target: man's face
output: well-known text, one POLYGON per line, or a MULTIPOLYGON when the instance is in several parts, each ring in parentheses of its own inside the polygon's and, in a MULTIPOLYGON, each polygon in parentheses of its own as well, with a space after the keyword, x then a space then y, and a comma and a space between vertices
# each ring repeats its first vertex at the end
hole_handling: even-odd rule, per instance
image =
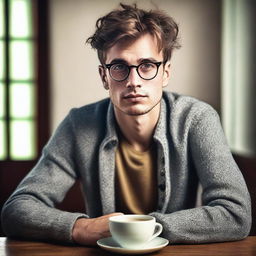
MULTIPOLYGON (((100 67, 100 74, 105 88, 109 90, 109 95, 116 112, 123 113, 129 115, 140 115, 148 113, 157 106, 159 107, 163 89, 168 83, 170 72, 170 65, 167 61, 166 65, 161 64, 158 70, 157 76, 151 80, 144 80, 137 73, 136 68, 132 68, 127 79, 121 82, 116 81, 111 78, 108 70, 100 67)), ((135 40, 117 43, 106 52, 106 64, 109 64, 119 62, 129 65, 138 65, 142 63, 150 61, 153 62, 159 62, 163 61, 163 53, 158 51, 157 42, 153 36, 146 34, 135 40)))

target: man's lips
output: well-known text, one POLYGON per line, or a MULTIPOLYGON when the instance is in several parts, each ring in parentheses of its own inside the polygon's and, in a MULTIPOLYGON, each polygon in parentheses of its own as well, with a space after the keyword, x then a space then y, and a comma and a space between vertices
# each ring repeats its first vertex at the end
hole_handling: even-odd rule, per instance
POLYGON ((132 93, 124 95, 124 97, 122 98, 127 99, 133 99, 134 97, 134 99, 138 98, 147 97, 146 95, 142 94, 137 94, 132 93))

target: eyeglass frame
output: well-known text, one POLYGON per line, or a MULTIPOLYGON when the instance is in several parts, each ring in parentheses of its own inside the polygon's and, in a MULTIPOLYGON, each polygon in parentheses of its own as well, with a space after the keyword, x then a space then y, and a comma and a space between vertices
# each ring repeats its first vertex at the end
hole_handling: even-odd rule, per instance
POLYGON ((144 80, 152 80, 157 76, 159 68, 161 65, 162 63, 163 65, 167 62, 166 61, 156 62, 149 61, 147 62, 143 62, 138 65, 128 65, 124 63, 120 63, 116 62, 117 63, 104 64, 102 65, 103 67, 108 69, 109 71, 110 76, 113 80, 117 82, 121 82, 125 80, 129 77, 131 70, 131 68, 136 68, 137 73, 141 79, 142 78, 144 80), (143 78, 138 71, 140 66, 144 64, 149 64, 147 63, 151 63, 156 65, 157 66, 157 70, 155 75, 152 78, 148 79, 143 78), (125 78, 121 80, 117 80, 112 77, 110 70, 113 65, 117 65, 118 64, 122 64, 127 66, 128 70, 128 72, 125 78))

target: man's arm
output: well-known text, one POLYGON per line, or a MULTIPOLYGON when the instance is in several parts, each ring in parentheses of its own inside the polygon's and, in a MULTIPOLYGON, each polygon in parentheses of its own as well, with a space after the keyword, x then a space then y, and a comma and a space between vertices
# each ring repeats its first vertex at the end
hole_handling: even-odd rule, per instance
POLYGON ((75 242, 83 244, 95 244, 98 239, 103 237, 109 235, 108 224, 108 216, 104 216, 99 218, 91 219, 86 214, 80 213, 72 213, 56 209, 55 205, 61 202, 79 175, 76 171, 75 159, 76 155, 75 146, 75 136, 73 132, 71 120, 68 116, 58 128, 55 134, 44 149, 41 159, 31 172, 26 176, 5 204, 2 211, 2 225, 6 236, 48 240, 57 240, 67 242, 75 242))
POLYGON ((70 188, 74 183, 78 176, 75 170, 75 141, 71 121, 68 115, 58 128, 44 149, 41 158, 37 164, 23 180, 5 204, 2 211, 2 224, 4 231, 7 236, 12 236, 25 238, 44 239, 49 239, 67 241, 71 241, 71 230, 77 218, 82 217, 89 217, 84 214, 61 211, 55 208, 55 205, 61 202, 70 188))
POLYGON ((177 243, 200 243, 225 241, 242 239, 248 235, 251 225, 251 212, 250 197, 245 182, 241 173, 233 159, 227 144, 216 112, 209 108, 195 119, 189 133, 188 143, 191 154, 197 173, 198 177, 203 188, 202 199, 203 206, 198 208, 188 209, 167 214, 153 213, 151 215, 155 216, 159 222, 163 224, 164 230, 163 235, 172 242, 177 243))

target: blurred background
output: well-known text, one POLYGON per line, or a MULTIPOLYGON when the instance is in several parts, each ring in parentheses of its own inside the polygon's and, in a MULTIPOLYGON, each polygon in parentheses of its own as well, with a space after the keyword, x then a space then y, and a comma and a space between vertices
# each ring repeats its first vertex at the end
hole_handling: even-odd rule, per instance
MULTIPOLYGON (((62 119, 67 115, 71 108, 78 107, 101 99, 108 96, 108 92, 102 86, 98 72, 99 63, 96 52, 85 43, 86 39, 94 33, 96 19, 118 6, 119 0, 0 0, 0 210, 4 202, 24 176, 35 164, 43 147, 62 119)), ((175 51, 172 60, 172 72, 168 90, 192 96, 211 104, 219 113, 227 139, 235 159, 243 173, 250 191, 253 203, 256 203, 256 123, 255 119, 256 101, 256 80, 255 76, 256 42, 255 19, 256 5, 254 0, 137 0, 138 7, 149 9, 157 7, 164 10, 179 23, 181 49, 175 51)), ((72 211, 84 210, 78 183, 71 190, 64 202, 59 208, 72 211)), ((250 234, 255 234, 256 230, 254 225, 250 234)), ((134 1, 127 0, 122 3, 134 3, 134 1)), ((252 213, 255 214, 255 206, 252 213)))

